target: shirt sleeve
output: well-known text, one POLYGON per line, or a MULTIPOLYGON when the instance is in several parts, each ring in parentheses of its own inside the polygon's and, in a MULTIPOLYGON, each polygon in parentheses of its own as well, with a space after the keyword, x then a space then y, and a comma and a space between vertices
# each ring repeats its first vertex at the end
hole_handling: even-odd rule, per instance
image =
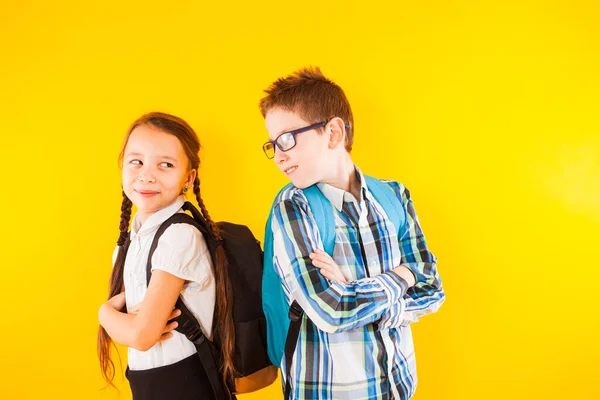
POLYGON ((392 272, 343 284, 330 281, 324 278, 309 258, 309 254, 316 249, 323 249, 317 225, 305 199, 298 194, 286 199, 281 199, 273 208, 272 225, 274 240, 274 266, 283 283, 289 304, 295 299, 313 323, 321 330, 331 333, 354 329, 374 322, 379 319, 390 306, 402 298, 406 290, 406 282, 392 272))
POLYGON ((183 223, 170 225, 160 238, 155 252, 152 258, 152 270, 162 270, 186 281, 197 282, 199 290, 213 279, 212 264, 209 252, 204 238, 200 231, 191 225, 183 223))
POLYGON ((399 245, 401 253, 401 264, 406 266, 415 274, 416 282, 414 287, 409 288, 402 300, 392 306, 379 323, 379 329, 390 328, 407 325, 418 320, 422 316, 437 311, 445 299, 445 295, 437 268, 437 258, 429 251, 408 189, 400 183, 394 182, 387 182, 393 189, 405 208, 406 212, 406 223, 399 236, 399 245))

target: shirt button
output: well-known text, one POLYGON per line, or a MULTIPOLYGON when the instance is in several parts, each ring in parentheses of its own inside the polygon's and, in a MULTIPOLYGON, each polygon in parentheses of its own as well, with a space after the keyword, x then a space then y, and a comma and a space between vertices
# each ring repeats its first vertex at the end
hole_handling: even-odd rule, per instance
POLYGON ((376 267, 378 263, 376 260, 373 260, 369 263, 370 267, 376 267))

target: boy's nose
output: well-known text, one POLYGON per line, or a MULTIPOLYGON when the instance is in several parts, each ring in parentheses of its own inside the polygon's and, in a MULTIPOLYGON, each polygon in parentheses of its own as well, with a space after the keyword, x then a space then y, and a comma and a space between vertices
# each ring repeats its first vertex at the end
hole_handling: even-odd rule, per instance
POLYGON ((274 161, 278 164, 280 164, 284 162, 288 159, 288 157, 287 153, 282 151, 276 147, 275 148, 274 161))

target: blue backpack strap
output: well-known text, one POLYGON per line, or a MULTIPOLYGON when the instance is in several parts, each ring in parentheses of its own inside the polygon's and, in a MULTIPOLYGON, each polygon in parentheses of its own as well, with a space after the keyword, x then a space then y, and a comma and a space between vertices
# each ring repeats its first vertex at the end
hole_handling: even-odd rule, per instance
MULTIPOLYGON (((294 322, 301 321, 302 311, 295 301, 289 308, 285 296, 280 277, 275 271, 273 261, 274 254, 273 247, 272 219, 274 203, 273 202, 265 228, 264 253, 264 263, 262 287, 262 295, 263 309, 267 322, 267 332, 268 354, 272 364, 279 367, 288 341, 288 348, 297 341, 297 332, 287 341, 291 318, 294 322)), ((335 223, 331 204, 315 185, 303 190, 317 225, 326 252, 332 255, 335 242, 335 223)), ((276 200, 282 192, 290 188, 293 184, 288 184, 278 193, 276 200)))
POLYGON ((318 188, 316 184, 303 190, 304 193, 308 201, 310 209, 317 224, 317 225, 325 251, 332 257, 335 243, 335 221, 331 204, 318 188))
MULTIPOLYGON (((262 300, 263 310, 267 323, 267 353, 272 364, 279 367, 282 358, 285 341, 289 327, 289 321, 287 318, 288 306, 283 289, 280 278, 274 269, 273 260, 274 256, 273 245, 272 217, 275 200, 270 210, 265 229, 263 265, 262 292, 262 300)), ((278 194, 275 198, 277 200, 282 192, 293 185, 288 183, 278 194)))
POLYGON ((406 211, 403 205, 395 194, 392 188, 379 180, 370 176, 364 175, 366 182, 368 188, 378 202, 383 208, 388 217, 396 229, 398 238, 399 240, 402 236, 401 234, 406 222, 406 211))

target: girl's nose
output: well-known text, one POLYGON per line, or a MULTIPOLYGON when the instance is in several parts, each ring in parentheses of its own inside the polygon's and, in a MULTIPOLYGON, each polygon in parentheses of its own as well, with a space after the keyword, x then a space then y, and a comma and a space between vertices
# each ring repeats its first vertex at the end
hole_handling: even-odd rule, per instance
POLYGON ((155 177, 152 173, 151 171, 147 170, 143 171, 142 171, 139 176, 139 180, 143 183, 155 183, 156 181, 155 177))

